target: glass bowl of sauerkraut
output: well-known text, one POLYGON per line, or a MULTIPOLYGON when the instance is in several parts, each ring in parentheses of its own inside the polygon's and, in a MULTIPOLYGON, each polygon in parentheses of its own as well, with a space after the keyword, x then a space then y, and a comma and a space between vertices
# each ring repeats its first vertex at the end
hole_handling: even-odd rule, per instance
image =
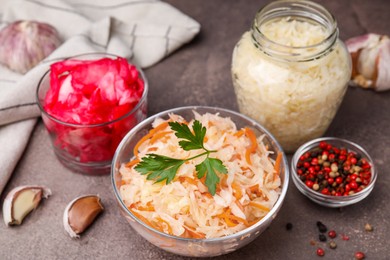
POLYGON ((251 242, 269 226, 279 211, 286 196, 289 179, 289 170, 285 154, 276 139, 263 127, 255 121, 239 113, 221 108, 198 106, 190 106, 168 110, 155 115, 141 122, 127 134, 117 148, 112 164, 111 175, 114 192, 122 213, 132 228, 147 240, 159 248, 175 254, 194 257, 210 257, 232 252, 251 242), (178 167, 168 170, 144 158, 154 159, 159 158, 166 166, 172 163, 178 167), (192 134, 202 148, 197 149, 190 145, 191 141, 184 137, 192 134), (177 128, 179 124, 190 131, 178 135, 177 128), (140 170, 147 160, 149 165, 140 170), (176 165, 177 160, 183 160, 182 164, 176 165), (154 167, 154 171, 144 171, 154 167), (172 124, 177 124, 175 129, 172 124))

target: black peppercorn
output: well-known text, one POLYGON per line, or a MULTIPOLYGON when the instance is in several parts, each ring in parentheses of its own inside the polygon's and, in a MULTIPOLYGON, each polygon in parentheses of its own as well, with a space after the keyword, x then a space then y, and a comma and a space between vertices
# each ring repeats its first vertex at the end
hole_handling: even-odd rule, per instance
POLYGON ((325 235, 323 234, 319 234, 319 240, 323 242, 325 242, 327 239, 325 235))
POLYGON ((287 223, 286 226, 286 230, 291 230, 293 227, 292 223, 287 223))
POLYGON ((327 230, 327 228, 322 222, 318 221, 317 224, 317 226, 319 230, 321 233, 325 233, 327 230))

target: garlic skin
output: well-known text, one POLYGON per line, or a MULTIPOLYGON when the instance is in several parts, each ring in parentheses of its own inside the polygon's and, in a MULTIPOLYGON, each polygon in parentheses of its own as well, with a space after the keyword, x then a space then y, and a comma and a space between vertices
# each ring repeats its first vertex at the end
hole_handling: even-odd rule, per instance
POLYGON ((51 194, 51 190, 43 186, 33 185, 28 185, 24 186, 20 186, 13 189, 8 193, 4 201, 3 206, 3 220, 7 226, 14 225, 18 225, 22 224, 23 219, 32 211, 37 208, 42 198, 48 198, 51 194))
POLYGON ((55 50, 61 43, 59 35, 56 29, 50 25, 45 23, 33 21, 17 21, 8 25, 0 31, 0 63, 6 66, 13 71, 24 74, 55 50))
POLYGON ((98 215, 104 210, 100 197, 97 195, 85 195, 76 198, 69 203, 65 209, 63 216, 63 223, 65 231, 69 234, 71 238, 80 238, 80 234, 86 230, 93 222, 98 215))
POLYGON ((380 35, 371 33, 364 35, 354 37, 346 41, 347 48, 351 55, 353 68, 351 77, 353 85, 360 86, 364 88, 371 88, 377 91, 384 91, 390 89, 390 38, 385 35, 380 35))

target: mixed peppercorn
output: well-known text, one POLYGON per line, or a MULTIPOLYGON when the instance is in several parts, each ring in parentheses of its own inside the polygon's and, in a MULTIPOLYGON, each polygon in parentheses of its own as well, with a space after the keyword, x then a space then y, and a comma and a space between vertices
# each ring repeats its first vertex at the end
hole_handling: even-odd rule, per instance
POLYGON ((340 196, 346 196, 354 194, 364 189, 371 182, 371 166, 367 159, 362 157, 360 154, 353 151, 350 151, 345 148, 338 148, 324 141, 321 141, 318 146, 300 156, 297 165, 297 173, 300 179, 304 182, 307 187, 325 195, 340 196))
MULTIPOLYGON (((321 257, 325 256, 325 251, 326 251, 325 247, 320 247, 326 245, 322 242, 326 242, 329 237, 330 241, 327 244, 330 249, 334 250, 338 247, 336 241, 338 236, 341 240, 348 241, 350 237, 342 233, 341 232, 339 237, 338 234, 334 229, 332 229, 328 231, 328 227, 323 223, 321 221, 317 221, 316 224, 319 234, 319 239, 320 243, 319 243, 315 240, 311 239, 309 243, 313 246, 317 246, 316 250, 316 254, 321 257)), ((360 260, 365 259, 365 255, 366 254, 361 251, 357 251, 354 253, 354 257, 356 260, 360 260)), ((364 230, 367 232, 371 232, 375 229, 368 223, 367 222, 364 226, 364 230)), ((293 225, 291 222, 287 222, 285 227, 287 231, 291 232, 293 225)))
MULTIPOLYGON (((319 221, 318 220, 316 224, 320 234, 319 235, 319 239, 322 243, 327 241, 326 233, 328 229, 325 224, 319 221)), ((328 243, 328 245, 330 249, 334 249, 338 248, 336 243, 333 239, 337 238, 337 234, 335 230, 331 230, 327 233, 328 237, 332 240, 328 243)), ((357 253, 356 251, 354 256, 356 260, 361 260, 365 258, 365 254, 363 252, 359 251, 357 253)), ((325 255, 325 249, 321 247, 317 247, 316 254, 321 257, 325 255)), ((365 230, 371 232, 373 229, 371 225, 367 223, 365 226, 365 230)), ((349 240, 349 237, 343 234, 341 236, 343 240, 349 240)), ((315 245, 315 243, 312 244, 315 245)))

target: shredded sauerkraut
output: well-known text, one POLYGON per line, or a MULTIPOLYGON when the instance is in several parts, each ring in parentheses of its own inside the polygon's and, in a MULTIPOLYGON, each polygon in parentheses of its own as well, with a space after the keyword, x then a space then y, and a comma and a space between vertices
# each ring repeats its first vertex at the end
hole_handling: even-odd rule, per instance
MULTIPOLYGON (((286 151, 294 151, 302 144, 312 139, 323 135, 331 122, 344 96, 351 72, 350 57, 343 44, 339 39, 327 54, 312 60, 303 62, 284 62, 273 58, 265 54, 252 43, 251 32, 246 32, 234 49, 232 63, 232 73, 235 90, 240 111, 258 121, 273 134, 286 151)), ((305 49, 301 47, 321 43, 329 34, 322 25, 313 22, 299 21, 290 17, 268 22, 261 26, 261 32, 271 41, 284 46, 300 47, 301 53, 313 54, 323 47, 319 45, 305 49)))
MULTIPOLYGON (((203 158, 197 158, 184 163, 179 169, 173 181, 168 184, 148 180, 133 168, 145 154, 152 153, 181 159, 188 158, 200 153, 198 150, 184 151, 178 144, 178 139, 167 123, 169 121, 186 122, 183 118, 175 114, 170 114, 168 121, 158 117, 153 124, 152 134, 143 139, 136 145, 133 160, 121 166, 120 171, 122 179, 120 190, 121 198, 130 211, 142 221, 153 228, 172 235, 189 238, 214 238, 230 235, 253 225, 268 213, 279 197, 281 188, 281 180, 279 176, 279 170, 282 156, 281 152, 275 161, 269 157, 273 154, 263 142, 264 135, 256 137, 252 129, 248 128, 238 129, 231 119, 221 117, 217 114, 211 114, 207 113, 203 115, 194 112, 195 120, 199 120, 207 129, 204 144, 206 148, 218 151, 209 156, 220 159, 228 170, 228 174, 219 174, 220 182, 217 186, 217 193, 212 197, 204 183, 205 179, 197 179, 195 167, 203 158)), ((192 126, 193 121, 187 123, 192 126)))

